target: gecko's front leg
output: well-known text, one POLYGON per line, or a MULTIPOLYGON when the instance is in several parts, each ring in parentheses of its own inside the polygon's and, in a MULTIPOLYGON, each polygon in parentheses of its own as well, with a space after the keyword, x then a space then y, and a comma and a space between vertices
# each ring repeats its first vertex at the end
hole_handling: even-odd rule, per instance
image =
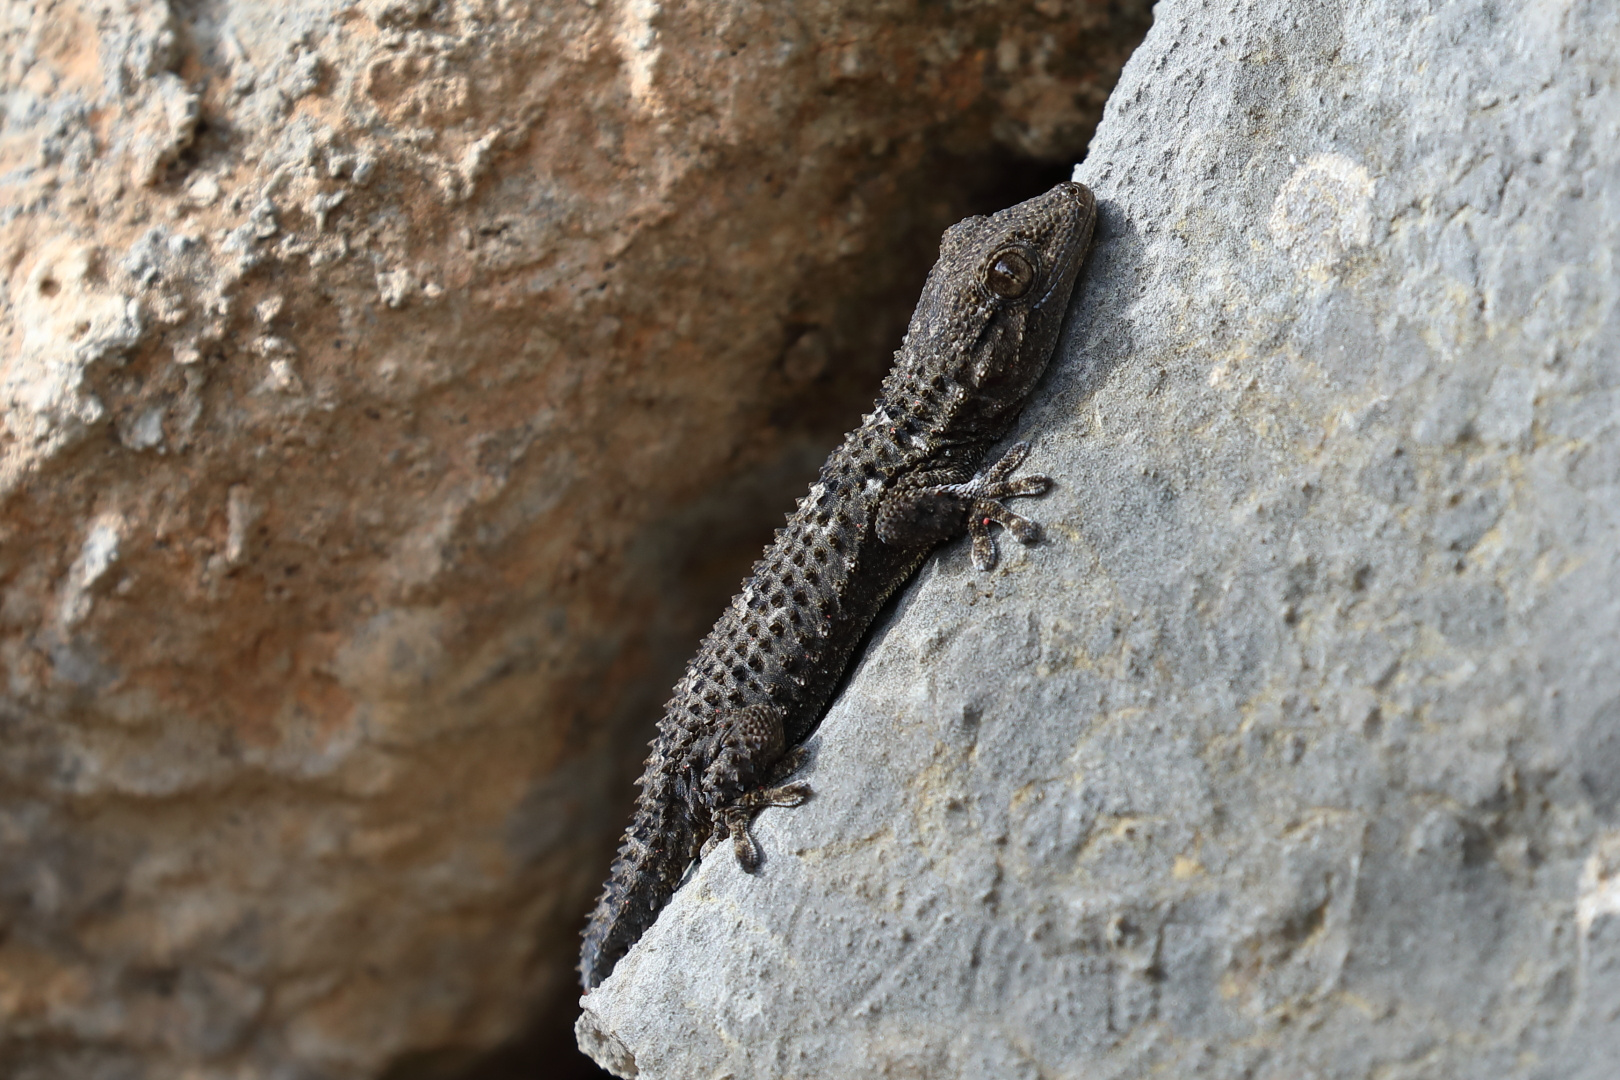
POLYGON ((1011 497, 1043 494, 1051 487, 1050 477, 1035 475, 1014 480, 1009 477, 1027 455, 1030 443, 1020 442, 1012 446, 994 464, 969 480, 961 469, 948 469, 921 472, 899 480, 883 499, 877 516, 876 531, 884 542, 897 547, 931 546, 967 532, 971 535, 973 564, 982 571, 993 569, 998 560, 989 525, 998 523, 1023 544, 1035 543, 1041 535, 1038 524, 1008 509, 1000 500, 1011 497))

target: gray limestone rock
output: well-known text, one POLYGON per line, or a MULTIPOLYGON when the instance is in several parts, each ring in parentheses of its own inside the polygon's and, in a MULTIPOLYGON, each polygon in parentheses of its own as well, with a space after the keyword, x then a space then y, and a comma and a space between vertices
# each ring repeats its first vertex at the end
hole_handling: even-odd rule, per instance
POLYGON ((1620 1045, 1620 308, 1620 10, 1605 2, 1167 2, 1121 80, 1079 175, 1103 204, 1099 236, 1060 358, 1018 434, 1035 442, 1028 469, 1058 478, 1057 490, 1034 508, 1048 539, 980 576, 962 542, 944 550, 899 601, 812 742, 811 803, 762 815, 756 833, 769 862, 750 878, 718 847, 606 984, 584 999, 580 1041, 622 1076, 673 1077, 1596 1077, 1612 1075, 1620 1045))

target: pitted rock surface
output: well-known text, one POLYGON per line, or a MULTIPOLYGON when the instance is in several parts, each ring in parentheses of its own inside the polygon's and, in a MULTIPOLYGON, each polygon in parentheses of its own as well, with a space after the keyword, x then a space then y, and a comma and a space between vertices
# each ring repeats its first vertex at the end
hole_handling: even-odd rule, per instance
POLYGON ((1058 484, 1040 507, 1049 542, 1011 555, 985 584, 961 543, 944 551, 902 598, 812 742, 812 803, 761 815, 756 836, 776 857, 753 878, 710 856, 609 980, 585 999, 579 1029, 643 1077, 1496 1077, 1597 1079, 1614 1069, 1620 924, 1620 456, 1620 93, 1614 50, 1620 19, 1610 4, 1166 2, 1118 86, 1078 177, 1097 192, 1102 218, 1064 347, 1015 434, 1034 443, 1028 464, 1058 484))

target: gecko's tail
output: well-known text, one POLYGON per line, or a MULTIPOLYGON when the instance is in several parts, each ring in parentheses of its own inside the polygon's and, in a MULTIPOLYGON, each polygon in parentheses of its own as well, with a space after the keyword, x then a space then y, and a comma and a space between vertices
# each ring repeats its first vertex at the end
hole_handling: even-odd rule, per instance
POLYGON ((579 968, 582 984, 587 993, 607 978, 622 957, 652 924, 674 893, 695 853, 690 827, 683 828, 668 822, 652 822, 644 812, 638 812, 613 863, 611 874, 589 920, 583 938, 579 968))

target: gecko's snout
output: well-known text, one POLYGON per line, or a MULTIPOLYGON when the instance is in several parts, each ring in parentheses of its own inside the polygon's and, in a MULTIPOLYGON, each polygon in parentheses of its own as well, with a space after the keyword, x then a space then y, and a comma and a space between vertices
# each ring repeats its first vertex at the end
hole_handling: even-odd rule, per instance
POLYGON ((1088 240, 1096 211, 1095 196, 1086 185, 1073 181, 1065 181, 1025 204, 1044 204, 1040 207, 1051 220, 1050 224, 1059 241, 1088 240))
POLYGON ((1064 181, 1055 186, 1052 190, 1053 193, 1060 193, 1065 197, 1075 201, 1077 205, 1087 209, 1094 207, 1095 201, 1094 196, 1090 189, 1085 185, 1075 181, 1064 181))

